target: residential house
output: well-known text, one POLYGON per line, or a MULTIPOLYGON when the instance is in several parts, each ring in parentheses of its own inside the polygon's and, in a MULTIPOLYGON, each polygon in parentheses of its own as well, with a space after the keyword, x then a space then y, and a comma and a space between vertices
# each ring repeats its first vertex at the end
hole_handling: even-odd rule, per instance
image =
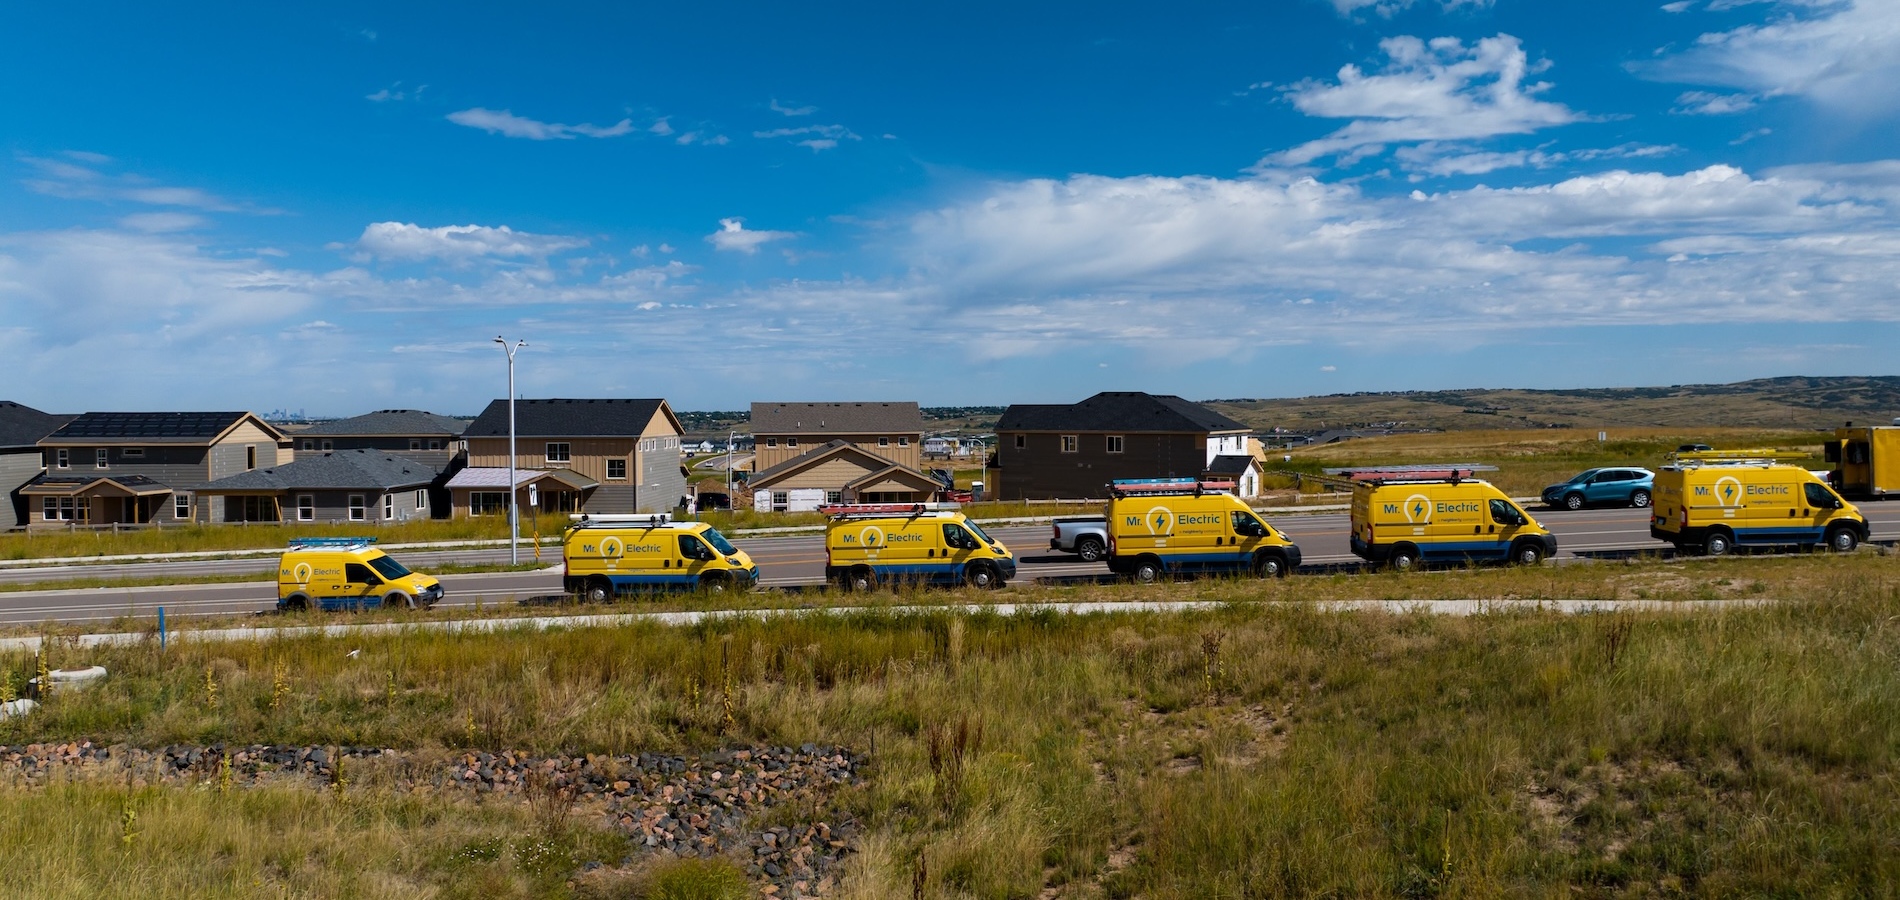
MULTIPOLYGON (((517 471, 512 492, 517 502, 526 504, 533 495, 539 511, 551 513, 589 512, 602 513, 660 512, 676 508, 687 494, 685 473, 681 465, 681 424, 664 399, 541 399, 514 401, 517 471)), ((455 515, 505 514, 509 500, 509 400, 494 400, 464 432, 468 465, 448 480, 455 515)))
POLYGON ((281 521, 287 523, 346 523, 385 524, 431 517, 430 489, 440 475, 435 467, 420 460, 384 451, 361 448, 301 456, 294 461, 232 475, 210 483, 197 490, 200 498, 220 497, 228 521, 281 521))
POLYGON ((1224 477, 1239 464, 1224 457, 1244 457, 1251 463, 1247 448, 1248 426, 1178 396, 1128 392, 1103 392, 1074 404, 1018 404, 1008 407, 997 424, 994 482, 988 491, 1002 500, 1103 498, 1106 484, 1115 479, 1166 477, 1224 477))
POLYGON ((256 505, 240 506, 235 516, 218 496, 198 501, 196 491, 219 478, 291 461, 291 439, 250 412, 88 412, 76 417, 38 442, 46 471, 18 490, 29 499, 30 523, 133 524, 242 521, 247 513, 264 514, 256 505))
POLYGON ((38 442, 69 421, 73 417, 49 414, 11 401, 0 401, 0 491, 5 491, 5 502, 0 504, 0 532, 25 526, 29 521, 28 499, 18 494, 18 489, 44 472, 44 460, 38 442))
POLYGON ((916 402, 756 402, 751 405, 750 421, 755 453, 753 473, 746 481, 753 492, 754 508, 763 511, 797 511, 814 509, 827 502, 914 502, 934 499, 943 485, 922 471, 922 415, 916 402))
POLYGON ((388 409, 344 419, 321 422, 292 434, 299 460, 317 454, 364 449, 406 457, 433 467, 437 473, 436 482, 430 486, 427 506, 437 518, 448 518, 452 508, 447 481, 467 463, 461 436, 469 422, 465 420, 418 410, 388 409))

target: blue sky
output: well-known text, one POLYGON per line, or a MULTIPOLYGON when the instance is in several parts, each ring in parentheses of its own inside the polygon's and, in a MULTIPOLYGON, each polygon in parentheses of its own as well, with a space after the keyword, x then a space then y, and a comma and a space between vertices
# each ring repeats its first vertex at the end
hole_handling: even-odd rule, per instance
POLYGON ((179 12, 144 4, 15 7, 0 39, 0 318, 1 396, 48 410, 278 408, 341 416, 391 406, 470 414, 506 389, 499 334, 524 339, 516 379, 523 396, 665 396, 681 409, 740 408, 754 400, 906 399, 930 405, 1070 401, 1107 388, 1214 398, 1464 387, 1566 387, 1718 382, 1785 374, 1894 374, 1900 337, 1900 0, 1597 0, 1280 0, 1242 4, 785 4, 227 4, 179 12))

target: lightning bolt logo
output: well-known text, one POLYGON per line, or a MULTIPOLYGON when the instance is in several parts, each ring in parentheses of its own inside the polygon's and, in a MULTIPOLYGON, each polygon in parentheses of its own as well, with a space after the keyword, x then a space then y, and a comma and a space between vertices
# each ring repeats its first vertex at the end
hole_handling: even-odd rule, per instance
POLYGON ((1148 514, 1149 518, 1147 523, 1152 535, 1162 535, 1170 533, 1171 517, 1171 510, 1165 507, 1158 506, 1151 509, 1148 514))
POLYGON ((1422 494, 1413 494, 1406 499, 1405 510, 1408 522, 1415 524, 1425 524, 1429 523, 1432 507, 1430 498, 1422 494))

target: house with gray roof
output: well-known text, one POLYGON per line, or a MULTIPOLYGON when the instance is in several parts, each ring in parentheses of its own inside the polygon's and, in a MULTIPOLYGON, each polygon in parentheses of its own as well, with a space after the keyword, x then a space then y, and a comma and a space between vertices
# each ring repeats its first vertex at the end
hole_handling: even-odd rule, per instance
POLYGON ((196 491, 201 498, 220 498, 228 521, 279 521, 287 523, 387 524, 431 517, 430 490, 439 473, 433 466, 405 456, 367 448, 304 456, 283 464, 239 473, 210 482, 196 491))
POLYGON ((755 444, 753 471, 761 473, 835 440, 842 440, 878 457, 914 470, 921 470, 923 421, 917 402, 864 401, 860 402, 757 402, 751 403, 749 424, 755 444))
POLYGON ((0 532, 26 526, 29 520, 27 500, 17 490, 44 472, 44 461, 38 442, 68 422, 73 417, 49 414, 12 401, 0 401, 0 489, 5 491, 5 503, 0 505, 0 532))
POLYGON ((1001 500, 1103 498, 1106 484, 1115 479, 1170 477, 1197 478, 1238 467, 1238 461, 1221 458, 1249 456, 1246 425, 1178 396, 1128 392, 1103 392, 1073 404, 1015 404, 1007 408, 997 423, 996 464, 990 491, 1001 500))
POLYGON ((291 460, 291 439, 252 412, 88 412, 75 417, 38 442, 45 471, 18 490, 28 501, 29 524, 87 525, 235 521, 219 496, 199 501, 195 492, 214 480, 291 460))
POLYGON ((531 485, 539 512, 558 514, 659 512, 676 508, 687 496, 685 471, 681 465, 681 423, 664 399, 516 399, 514 404, 517 470, 533 470, 550 474, 525 481, 518 476, 511 492, 508 482, 510 403, 505 399, 494 400, 462 433, 467 447, 467 466, 448 481, 455 515, 505 514, 507 502, 528 503, 531 485))
POLYGON ((450 461, 460 453, 460 439, 468 421, 419 410, 403 409, 386 409, 348 418, 319 422, 292 434, 297 454, 306 454, 367 449, 407 455, 430 462, 440 469, 448 469, 450 461))

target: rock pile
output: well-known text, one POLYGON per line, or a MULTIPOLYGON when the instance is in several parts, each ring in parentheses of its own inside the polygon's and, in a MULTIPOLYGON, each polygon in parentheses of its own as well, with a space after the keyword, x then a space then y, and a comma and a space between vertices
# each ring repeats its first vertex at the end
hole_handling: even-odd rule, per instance
POLYGON ((390 789, 458 794, 482 803, 497 795, 598 817, 648 850, 682 856, 723 856, 742 860, 767 897, 822 896, 835 882, 835 865, 853 849, 859 826, 853 820, 806 822, 754 830, 747 824, 757 814, 792 800, 808 801, 803 808, 821 809, 832 790, 856 780, 859 760, 849 749, 811 745, 725 750, 696 756, 645 753, 629 755, 536 756, 515 752, 419 753, 380 748, 260 745, 178 745, 147 749, 79 742, 0 746, 0 779, 42 785, 57 772, 68 779, 92 775, 133 776, 136 782, 194 784, 224 778, 240 786, 267 782, 330 785, 372 772, 387 773, 390 789))

